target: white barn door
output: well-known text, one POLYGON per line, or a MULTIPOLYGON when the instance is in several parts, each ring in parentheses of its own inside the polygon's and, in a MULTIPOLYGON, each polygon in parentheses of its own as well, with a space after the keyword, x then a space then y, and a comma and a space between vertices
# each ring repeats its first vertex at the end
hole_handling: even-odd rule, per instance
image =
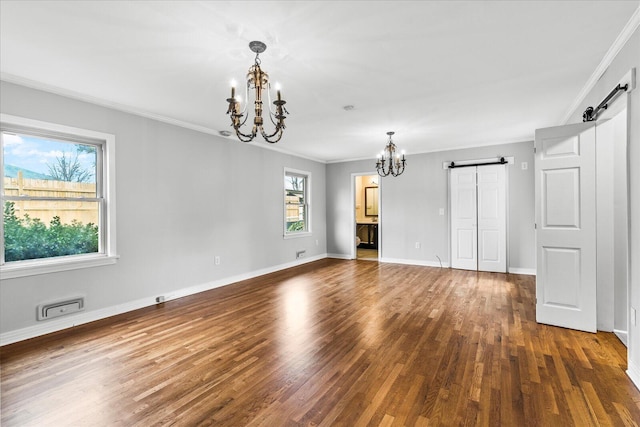
POLYGON ((506 210, 505 165, 491 165, 489 166, 450 168, 451 231, 451 241, 452 247, 451 268, 497 272, 506 272, 506 210))
POLYGON ((451 268, 470 270, 477 270, 477 212, 476 167, 456 168, 450 170, 451 230, 452 257, 451 268))
POLYGON ((478 270, 493 272, 506 272, 506 201, 505 178, 505 165, 491 165, 489 166, 478 166, 477 171, 477 192, 478 204, 477 213, 478 235, 478 270))
POLYGON ((535 165, 537 278, 536 283, 536 317, 538 322, 596 333, 597 325, 596 298, 596 209, 595 148, 595 123, 589 122, 536 130, 535 139, 536 152, 535 165))

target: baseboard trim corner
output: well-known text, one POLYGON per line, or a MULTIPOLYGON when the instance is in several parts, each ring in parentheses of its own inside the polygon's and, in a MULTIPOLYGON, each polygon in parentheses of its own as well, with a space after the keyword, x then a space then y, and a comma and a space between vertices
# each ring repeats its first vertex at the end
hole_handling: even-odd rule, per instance
POLYGON ((420 266, 450 268, 449 267, 448 263, 441 263, 437 261, 416 260, 406 259, 401 259, 382 257, 384 258, 380 258, 380 262, 386 263, 390 263, 420 266))
POLYGON ((536 276, 536 269, 525 268, 509 267, 507 271, 511 274, 515 274, 530 275, 536 276))
POLYGON ((346 254, 328 253, 327 256, 328 258, 343 259, 349 260, 352 259, 351 256, 352 255, 346 254))
POLYGON ((636 365, 633 361, 628 361, 628 368, 626 372, 629 377, 632 381, 636 387, 636 388, 640 390, 640 367, 636 365))
POLYGON ((629 332, 625 331, 614 329, 613 331, 614 333, 627 348, 628 346, 628 333, 629 332))

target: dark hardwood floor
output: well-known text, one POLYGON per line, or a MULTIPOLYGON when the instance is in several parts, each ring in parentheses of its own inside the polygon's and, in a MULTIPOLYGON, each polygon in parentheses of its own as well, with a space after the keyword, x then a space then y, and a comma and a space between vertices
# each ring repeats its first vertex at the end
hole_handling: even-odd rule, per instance
POLYGON ((1 426, 152 426, 156 425, 277 426, 409 426, 432 425, 543 426, 637 425, 640 419, 640 394, 625 374, 627 349, 610 333, 592 334, 535 324, 534 277, 369 262, 327 259, 1 348, 1 426))

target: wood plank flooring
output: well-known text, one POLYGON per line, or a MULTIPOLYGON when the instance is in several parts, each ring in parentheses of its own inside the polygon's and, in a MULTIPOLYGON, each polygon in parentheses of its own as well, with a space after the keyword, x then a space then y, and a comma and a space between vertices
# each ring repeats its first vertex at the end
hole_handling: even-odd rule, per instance
POLYGON ((640 419, 640 394, 626 376, 626 348, 610 333, 592 334, 535 324, 534 277, 369 262, 327 259, 1 348, 1 426, 318 426, 404 426, 451 425, 506 426, 637 426, 640 419))

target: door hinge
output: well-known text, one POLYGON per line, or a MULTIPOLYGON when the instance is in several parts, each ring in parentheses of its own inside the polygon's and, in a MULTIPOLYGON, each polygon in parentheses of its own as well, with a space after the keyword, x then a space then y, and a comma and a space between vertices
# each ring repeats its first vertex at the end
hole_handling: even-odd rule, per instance
POLYGON ((534 229, 537 229, 537 223, 534 223, 534 229))
POLYGON ((537 152, 535 145, 533 148, 534 154, 537 152))

